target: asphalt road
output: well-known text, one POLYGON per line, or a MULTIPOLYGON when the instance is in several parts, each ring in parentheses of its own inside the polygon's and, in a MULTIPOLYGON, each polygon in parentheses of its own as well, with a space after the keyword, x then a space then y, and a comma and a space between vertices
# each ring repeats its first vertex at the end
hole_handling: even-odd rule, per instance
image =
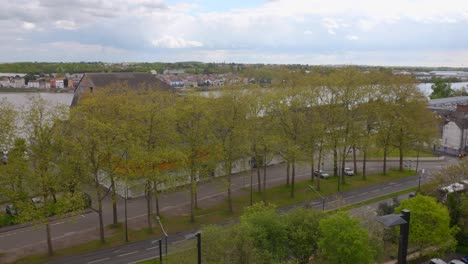
MULTIPOLYGON (((65 219, 55 221, 51 224, 53 243, 56 247, 69 246, 74 244, 96 239, 98 232, 97 226, 98 220, 97 213, 88 213, 65 219)), ((32 226, 0 233, 0 252, 18 254, 44 252, 46 248, 44 227, 32 226)), ((157 250, 150 240, 129 244, 119 249, 111 249, 96 253, 87 254, 81 257, 75 262, 59 262, 66 263, 128 263, 137 259, 143 259, 154 256, 157 250)), ((342 204, 344 199, 347 203, 352 203, 404 189, 416 186, 418 178, 414 177, 377 186, 369 187, 344 193, 339 197, 328 197, 326 203, 327 209, 333 208, 334 204, 342 204)), ((161 213, 167 217, 187 213, 189 208, 189 195, 186 190, 164 194, 160 200, 161 213)), ((199 185, 199 204, 203 207, 209 207, 222 201, 226 198, 224 182, 210 182, 199 185)), ((145 219, 146 206, 144 198, 129 200, 128 207, 129 220, 145 219)), ((268 167, 268 187, 280 185, 285 182, 285 165, 280 165, 268 167)), ((246 195, 247 191, 240 189, 249 185, 250 173, 240 173, 233 178, 233 196, 246 195)), ((453 158, 441 161, 427 162, 420 162, 420 168, 426 169, 426 175, 447 165, 456 162, 453 158)), ((112 223, 112 213, 110 199, 105 199, 104 204, 104 225, 112 223)), ((297 167, 297 180, 310 178, 308 165, 297 167)), ((381 172, 381 162, 368 162, 368 173, 381 172)), ((119 215, 119 220, 123 221, 123 202, 119 201, 118 211, 119 215)), ((389 167, 396 167, 398 162, 389 162, 389 167)), ((321 208, 321 201, 315 201, 315 207, 321 208)), ((178 236, 171 235, 170 242, 178 236)))

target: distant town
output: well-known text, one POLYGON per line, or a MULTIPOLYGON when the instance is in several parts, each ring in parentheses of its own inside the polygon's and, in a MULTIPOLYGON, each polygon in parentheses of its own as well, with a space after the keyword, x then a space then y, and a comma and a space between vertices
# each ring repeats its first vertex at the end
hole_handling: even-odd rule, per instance
MULTIPOLYGON (((4 91, 27 90, 36 90, 56 92, 73 92, 86 72, 149 72, 163 82, 175 89, 192 89, 205 90, 235 84, 254 84, 267 85, 277 81, 278 77, 271 74, 269 70, 284 66, 289 69, 299 69, 308 72, 311 68, 320 66, 296 65, 259 65, 199 63, 193 62, 191 63, 163 64, 120 64, 112 64, 104 63, 91 67, 87 64, 80 68, 83 72, 76 72, 76 67, 57 67, 60 72, 52 73, 37 73, 45 70, 42 63, 37 64, 31 63, 33 67, 23 67, 24 70, 32 71, 36 73, 0 72, 0 90, 4 91), (69 69, 69 73, 63 73, 69 69), (153 65, 155 69, 150 69, 153 65)), ((387 68, 395 74, 406 75, 414 75, 421 83, 430 82, 434 78, 442 78, 450 82, 468 82, 468 72, 463 69, 440 69, 427 68, 387 68)), ((11 69, 22 69, 21 67, 13 68, 9 66, 13 64, 2 64, 0 70, 11 69)), ((359 66, 365 72, 373 67, 359 66)), ((336 65, 323 68, 336 68, 341 66, 336 65)), ((71 65, 82 65, 82 63, 76 63, 71 65)))

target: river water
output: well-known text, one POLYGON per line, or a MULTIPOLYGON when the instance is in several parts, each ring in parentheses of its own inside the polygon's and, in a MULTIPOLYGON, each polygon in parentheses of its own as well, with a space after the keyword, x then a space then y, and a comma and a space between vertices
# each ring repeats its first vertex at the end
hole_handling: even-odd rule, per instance
MULTIPOLYGON (((4 98, 11 102, 20 108, 21 108, 27 105, 29 100, 32 96, 40 96, 48 101, 52 104, 60 104, 71 105, 73 97, 73 93, 0 93, 0 101, 4 98)), ((428 97, 432 91, 431 87, 432 83, 421 83, 416 86, 428 97)), ((451 86, 454 89, 460 89, 464 87, 468 90, 468 82, 462 82, 458 83, 452 83, 451 86)))
POLYGON ((71 105, 74 93, 0 93, 0 101, 5 98, 19 108, 22 108, 26 106, 31 98, 35 96, 39 96, 49 102, 53 105, 60 104, 71 105))

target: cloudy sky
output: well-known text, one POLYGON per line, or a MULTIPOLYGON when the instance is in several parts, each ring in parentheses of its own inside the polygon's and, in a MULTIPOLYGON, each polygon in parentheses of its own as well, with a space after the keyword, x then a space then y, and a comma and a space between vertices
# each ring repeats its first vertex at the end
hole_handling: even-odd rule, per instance
POLYGON ((468 67, 468 0, 246 0, 226 1, 220 0, 13 0, 0 0, 0 62, 29 61, 100 61, 115 62, 162 61, 166 62, 185 61, 256 63, 346 64, 447 66, 468 67))

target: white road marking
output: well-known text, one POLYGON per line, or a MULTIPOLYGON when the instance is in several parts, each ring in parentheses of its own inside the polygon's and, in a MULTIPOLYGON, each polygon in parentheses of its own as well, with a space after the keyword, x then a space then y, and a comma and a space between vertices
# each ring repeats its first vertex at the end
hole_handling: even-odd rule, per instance
POLYGON ((370 192, 377 192, 381 190, 378 189, 376 189, 372 191, 370 192))
POLYGON ((69 236, 75 234, 75 232, 69 232, 67 233, 66 233, 62 236, 66 237, 64 236, 69 236))
POLYGON ((382 189, 387 189, 391 187, 389 186, 385 187, 382 189))
POLYGON ((146 250, 152 250, 160 247, 158 246, 153 246, 155 247, 146 248, 146 250))
POLYGON ((366 192, 358 194, 358 196, 362 196, 368 194, 368 192, 366 192))
POLYGON ((119 255, 118 256, 118 257, 122 257, 128 255, 138 253, 138 251, 134 251, 132 252, 127 253, 119 255))
POLYGON ((89 262, 86 263, 89 264, 90 264, 99 262, 111 259, 109 257, 107 258, 101 259, 89 262))
POLYGON ((402 184, 400 182, 399 184, 395 184, 394 186, 401 186, 402 184))
POLYGON ((62 224, 65 222, 61 221, 63 222, 58 222, 50 225, 53 226, 62 224))

